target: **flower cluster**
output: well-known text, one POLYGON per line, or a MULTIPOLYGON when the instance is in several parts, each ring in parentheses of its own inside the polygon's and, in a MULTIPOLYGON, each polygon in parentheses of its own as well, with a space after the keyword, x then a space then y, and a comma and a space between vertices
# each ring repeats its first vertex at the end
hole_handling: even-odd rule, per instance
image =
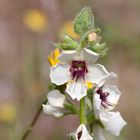
POLYGON ((50 72, 50 76, 51 82, 50 91, 47 96, 48 103, 43 105, 43 109, 45 113, 50 114, 56 117, 61 117, 70 114, 79 114, 80 120, 80 125, 77 130, 69 135, 69 140, 104 140, 103 131, 106 130, 117 136, 119 135, 121 130, 126 124, 119 112, 112 112, 120 97, 121 93, 115 84, 116 74, 112 72, 108 72, 104 66, 100 64, 95 64, 99 57, 105 55, 107 50, 105 47, 104 43, 100 43, 100 37, 98 33, 98 29, 95 29, 94 24, 94 19, 91 11, 89 7, 84 7, 81 11, 77 16, 75 20, 74 27, 76 33, 82 36, 80 42, 77 42, 67 35, 64 36, 64 43, 57 43, 56 46, 58 47, 48 58, 51 65, 50 72), (79 107, 78 107, 73 100, 80 102, 79 107))

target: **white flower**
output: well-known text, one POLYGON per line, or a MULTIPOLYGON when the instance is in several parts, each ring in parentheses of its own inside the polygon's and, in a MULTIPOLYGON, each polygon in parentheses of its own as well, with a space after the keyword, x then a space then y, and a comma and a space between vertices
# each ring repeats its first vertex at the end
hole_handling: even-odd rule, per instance
POLYGON ((106 112, 101 112, 99 116, 101 121, 102 121, 103 124, 105 128, 105 130, 101 128, 102 127, 97 126, 94 131, 94 136, 95 140, 105 140, 104 135, 103 136, 104 131, 106 130, 115 135, 115 136, 119 136, 122 129, 127 123, 124 121, 119 112, 108 112, 104 111, 106 112))
POLYGON ((121 93, 118 88, 114 85, 112 85, 114 79, 117 77, 116 74, 111 72, 100 81, 96 89, 95 88, 94 101, 94 106, 95 110, 99 111, 104 110, 109 110, 109 111, 113 109, 114 109, 114 108, 118 101, 120 97, 121 93))
MULTIPOLYGON (((122 129, 127 123, 124 121, 119 112, 109 112, 114 108, 118 101, 120 97, 121 93, 116 86, 113 85, 113 83, 117 76, 116 74, 111 72, 112 73, 110 73, 100 81, 96 89, 95 88, 94 101, 94 105, 96 117, 100 117, 99 118, 103 124, 106 130, 117 136, 119 136, 120 132, 122 129)), ((104 140, 103 134, 102 133, 100 129, 99 128, 99 133, 97 133, 96 138, 98 140, 104 140)))
POLYGON ((46 105, 43 105, 43 110, 46 114, 50 114, 56 116, 54 117, 59 117, 63 116, 64 110, 65 96, 62 94, 61 94, 59 90, 54 90, 50 91, 47 95, 48 101, 46 105))
POLYGON ((119 112, 101 112, 99 116, 106 130, 115 135, 118 136, 120 135, 120 132, 122 129, 127 123, 124 121, 119 112))
POLYGON ((91 137, 87 129, 84 124, 81 124, 77 129, 75 133, 74 132, 75 140, 93 140, 93 137, 91 137))
POLYGON ((78 101, 85 96, 86 96, 87 92, 87 87, 85 83, 88 82, 98 84, 100 80, 108 74, 108 73, 104 66, 99 64, 92 64, 95 63, 99 56, 97 53, 93 52, 92 51, 85 48, 81 52, 77 51, 63 51, 58 58, 59 59, 61 63, 58 64, 52 67, 51 68, 50 76, 51 80, 51 82, 56 84, 57 85, 61 85, 67 83, 66 91, 72 98, 73 99, 77 99, 78 101))

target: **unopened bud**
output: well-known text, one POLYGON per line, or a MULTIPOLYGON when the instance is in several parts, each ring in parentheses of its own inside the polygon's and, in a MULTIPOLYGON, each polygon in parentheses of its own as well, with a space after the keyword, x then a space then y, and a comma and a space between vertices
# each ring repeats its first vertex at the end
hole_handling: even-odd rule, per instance
POLYGON ((91 32, 90 34, 89 32, 88 38, 89 42, 93 42, 94 40, 94 43, 97 39, 97 34, 95 32, 91 32))

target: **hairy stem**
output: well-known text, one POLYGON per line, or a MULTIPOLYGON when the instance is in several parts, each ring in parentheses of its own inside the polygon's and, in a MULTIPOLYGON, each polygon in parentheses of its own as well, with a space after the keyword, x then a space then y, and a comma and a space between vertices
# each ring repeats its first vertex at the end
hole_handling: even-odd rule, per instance
POLYGON ((85 98, 82 98, 80 101, 80 113, 79 111, 80 124, 83 124, 81 123, 85 124, 86 123, 85 110, 85 98))
POLYGON ((46 100, 44 101, 43 102, 38 109, 32 121, 27 129, 24 133, 21 139, 21 140, 25 140, 28 136, 29 134, 32 130, 40 115, 42 111, 42 104, 44 104, 48 101, 46 100))

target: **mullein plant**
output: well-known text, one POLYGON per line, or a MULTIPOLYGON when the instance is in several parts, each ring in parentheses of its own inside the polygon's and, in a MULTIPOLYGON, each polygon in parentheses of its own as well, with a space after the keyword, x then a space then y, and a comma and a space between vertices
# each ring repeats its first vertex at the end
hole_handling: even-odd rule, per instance
POLYGON ((62 43, 56 43, 54 44, 56 48, 48 57, 48 60, 51 66, 50 69, 50 75, 51 83, 49 87, 49 91, 47 95, 47 104, 46 102, 42 104, 43 109, 44 113, 52 115, 56 117, 61 117, 72 114, 79 115, 79 120, 80 124, 77 129, 68 135, 68 140, 105 140, 104 133, 103 131, 108 131, 114 135, 119 136, 121 130, 127 123, 124 121, 119 112, 112 112, 120 97, 121 93, 115 84, 117 76, 114 72, 108 72, 104 66, 100 64, 96 64, 96 61, 101 57, 105 56, 107 53, 108 48, 107 48, 105 43, 101 43, 101 38, 99 35, 100 29, 95 27, 94 21, 94 17, 90 8, 85 6, 77 15, 74 22, 74 31, 78 34, 80 38, 78 41, 74 39, 68 35, 64 35, 62 43))
POLYGON ((106 55, 108 49, 105 44, 100 42, 101 38, 99 35, 99 29, 95 27, 94 21, 94 17, 90 8, 85 6, 77 15, 74 22, 74 30, 80 37, 79 41, 74 40, 73 38, 65 34, 61 43, 55 43, 56 49, 51 54, 48 58, 51 65, 50 70, 50 76, 51 82, 50 87, 50 91, 47 96, 48 101, 47 104, 43 104, 43 109, 46 114, 50 114, 56 117, 61 117, 70 114, 75 114, 79 115, 80 124, 76 131, 69 134, 68 137, 69 140, 105 140, 103 135, 103 131, 106 130, 115 135, 119 136, 120 132, 126 123, 121 116, 119 112, 112 112, 120 97, 121 93, 115 84, 115 80, 118 76, 113 72, 108 72, 104 66, 100 64, 96 64, 97 59, 106 55), (79 103, 79 105, 75 104, 72 100, 77 100, 79 103))

